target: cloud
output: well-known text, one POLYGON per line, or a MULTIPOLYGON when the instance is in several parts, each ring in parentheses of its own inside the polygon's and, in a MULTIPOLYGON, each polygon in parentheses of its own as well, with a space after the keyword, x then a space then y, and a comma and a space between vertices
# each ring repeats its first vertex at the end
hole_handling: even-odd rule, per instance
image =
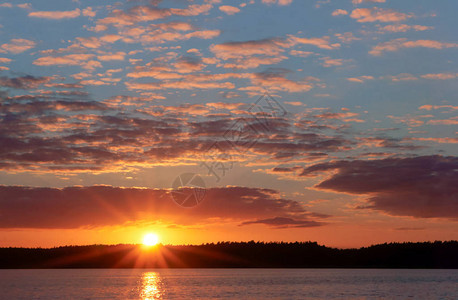
POLYGON ((97 21, 97 25, 102 26, 112 25, 119 28, 127 26, 131 26, 141 22, 148 22, 169 17, 173 15, 182 16, 195 16, 209 12, 213 6, 210 4, 204 4, 200 5, 196 4, 192 4, 183 9, 171 8, 160 8, 148 6, 134 6, 125 11, 120 9, 116 9, 111 12, 109 16, 97 21))
POLYGON ((414 16, 411 14, 400 13, 390 9, 385 9, 374 7, 372 8, 360 8, 354 9, 350 15, 350 17, 357 20, 357 21, 362 23, 367 22, 398 22, 403 21, 414 16))
POLYGON ((8 87, 16 89, 32 89, 36 88, 41 85, 50 81, 52 79, 49 77, 36 77, 29 75, 27 76, 11 78, 5 77, 0 77, 0 86, 8 87))
POLYGON ((321 65, 324 67, 331 67, 340 66, 347 62, 349 62, 353 60, 345 59, 333 59, 329 57, 323 57, 319 59, 323 61, 322 62, 321 65))
POLYGON ((330 37, 326 36, 319 38, 302 38, 290 35, 289 39, 294 45, 299 44, 312 45, 322 49, 331 50, 340 48, 341 45, 339 43, 335 43, 331 44, 330 41, 330 37))
POLYGON ((262 40, 255 40, 239 42, 229 42, 221 44, 214 44, 210 46, 210 50, 215 54, 216 58, 224 60, 228 60, 231 62, 219 65, 227 68, 255 68, 261 65, 267 64, 265 65, 275 64, 288 58, 282 54, 285 50, 282 48, 286 46, 286 42, 280 39, 264 39, 262 40))
POLYGON ((136 6, 131 8, 126 12, 122 10, 118 9, 112 11, 109 16, 98 20, 97 23, 99 25, 112 25, 120 27, 126 26, 130 26, 140 22, 151 21, 164 18, 172 15, 170 9, 161 9, 153 7, 145 6, 136 6))
POLYGON ((0 53, 4 53, 9 52, 14 54, 18 54, 28 50, 35 47, 36 43, 33 41, 25 39, 11 39, 9 43, 2 44, 0 47, 0 53))
POLYGON ((83 16, 94 17, 96 16, 96 12, 92 10, 92 7, 88 7, 82 10, 82 14, 83 16))
POLYGON ((18 4, 17 7, 29 10, 33 8, 32 7, 31 3, 24 3, 22 4, 18 4))
POLYGON ((332 16, 348 15, 348 12, 345 10, 341 9, 337 9, 332 12, 332 16))
POLYGON ((413 81, 418 80, 418 78, 411 74, 407 73, 403 73, 393 76, 388 76, 384 77, 387 78, 394 82, 409 81, 413 81))
MULTIPOLYGON (((139 166, 172 165, 201 161, 210 143, 219 142, 227 145, 227 134, 235 123, 244 124, 249 131, 235 147, 228 148, 235 161, 245 162, 245 156, 239 156, 239 150, 250 154, 252 164, 287 160, 312 161, 318 152, 330 153, 344 151, 355 144, 350 137, 346 138, 338 131, 339 127, 329 125, 350 122, 358 115, 347 112, 339 117, 328 114, 291 116, 291 118, 262 116, 263 122, 270 130, 270 134, 261 134, 266 129, 247 111, 247 107, 214 105, 151 105, 151 99, 161 99, 161 95, 148 93, 141 97, 118 97, 101 102, 90 101, 85 94, 69 90, 55 91, 55 89, 73 88, 67 85, 59 87, 53 85, 51 90, 37 94, 3 97, 0 111, 0 169, 29 171, 78 173, 90 170, 94 172, 114 172, 120 168, 134 169, 139 166), (134 111, 125 110, 129 106, 135 107, 134 111), (329 129, 336 133, 323 132, 329 129)), ((316 82, 309 78, 301 83, 285 78, 287 71, 272 69, 258 74, 219 74, 185 75, 186 79, 178 83, 173 81, 146 83, 126 83, 129 89, 145 92, 167 89, 233 89, 235 85, 225 80, 241 75, 257 84, 268 84, 271 90, 299 91, 308 89, 316 82)), ((13 81, 4 78, 6 84, 19 88, 36 86, 45 80, 13 81)), ((100 79, 84 78, 78 85, 114 84, 101 73, 100 79)), ((55 84, 55 82, 46 82, 43 84, 55 84)))
POLYGON ((369 76, 365 75, 363 76, 348 78, 346 79, 351 82, 363 83, 368 80, 374 80, 374 77, 373 76, 369 76))
POLYGON ((429 111, 433 109, 435 110, 440 109, 447 109, 451 111, 458 110, 458 106, 446 105, 424 105, 418 108, 421 110, 427 110, 429 111))
MULTIPOLYGON (((90 54, 68 54, 70 55, 58 56, 49 56, 41 57, 37 59, 33 62, 34 65, 43 66, 61 65, 74 66, 80 66, 85 69, 92 70, 98 67, 102 67, 101 62, 94 60, 90 60, 96 55, 90 54)), ((105 58, 109 58, 108 56, 105 58)))
POLYGON ((434 74, 427 74, 421 75, 421 78, 428 79, 441 80, 445 80, 454 79, 458 77, 458 73, 438 73, 434 74))
POLYGON ((343 33, 336 33, 335 35, 338 39, 344 43, 349 43, 356 40, 361 40, 361 38, 358 38, 354 36, 352 32, 347 32, 343 33))
POLYGON ((220 6, 219 9, 220 10, 225 13, 229 15, 232 15, 237 13, 240 12, 240 9, 236 7, 227 5, 222 5, 224 6, 220 6))
POLYGON ((384 3, 387 1, 385 0, 352 0, 352 4, 356 4, 369 3, 384 3))
POLYGON ((264 39, 262 40, 254 40, 242 42, 231 42, 220 44, 215 45, 211 45, 210 49, 217 57, 225 60, 230 59, 234 59, 247 56, 257 55, 276 56, 285 50, 282 49, 284 41, 277 39, 264 39))
MULTIPOLYGON (((438 143, 456 144, 458 144, 458 138, 411 138, 412 140, 425 141, 430 141, 438 143)), ((458 120, 457 120, 455 124, 458 124, 458 120)))
POLYGON ((202 14, 208 13, 211 9, 213 6, 210 4, 200 4, 202 5, 196 4, 191 4, 185 9, 178 9, 172 8, 171 11, 173 14, 183 16, 196 16, 202 14))
POLYGON ((262 0, 262 3, 270 5, 273 4, 277 4, 281 6, 285 6, 290 4, 294 1, 292 0, 262 0))
POLYGON ((410 216, 420 218, 449 218, 458 219, 458 158, 453 156, 446 157, 435 155, 433 156, 421 156, 406 158, 390 158, 379 160, 370 160, 338 161, 315 164, 304 169, 300 176, 309 176, 315 173, 334 171, 329 177, 314 187, 318 189, 329 190, 339 192, 360 195, 368 195, 367 204, 362 207, 385 212, 391 215, 402 216, 410 216))
POLYGON ((433 120, 429 120, 427 123, 431 125, 458 125, 458 117, 454 117, 447 119, 433 120))
POLYGON ((204 201, 191 210, 182 208, 173 202, 169 190, 162 189, 126 188, 107 186, 73 187, 59 188, 40 188, 17 186, 0 186, 0 210, 2 214, 0 221, 0 228, 68 228, 95 227, 115 225, 121 225, 128 222, 145 221, 164 221, 182 225, 208 223, 217 218, 221 222, 240 221, 245 222, 254 218, 265 218, 264 224, 276 227, 290 225, 297 227, 319 226, 324 224, 317 221, 322 216, 306 211, 299 202, 281 198, 278 191, 267 189, 232 186, 233 187, 207 188, 204 201))
POLYGON ((380 56, 384 52, 392 52, 397 51, 401 49, 410 48, 420 47, 434 49, 438 49, 453 48, 458 47, 458 44, 454 43, 445 43, 433 40, 420 40, 410 41, 405 38, 395 39, 390 41, 381 43, 372 48, 369 52, 372 55, 376 56, 380 56))
POLYGON ((284 91, 296 93, 297 92, 307 92, 313 88, 313 80, 305 80, 297 82, 286 78, 286 75, 290 72, 285 69, 278 69, 272 68, 262 72, 254 73, 251 78, 251 82, 256 85, 262 87, 267 88, 272 91, 284 91))
POLYGON ((262 224, 267 225, 271 227, 279 229, 288 228, 304 228, 320 226, 324 224, 316 221, 308 220, 296 220, 291 218, 281 217, 276 217, 274 218, 264 219, 260 219, 253 221, 246 221, 240 224, 240 226, 250 225, 257 224, 262 224))
POLYGON ((80 9, 76 8, 76 9, 69 11, 40 11, 30 12, 28 15, 31 17, 42 18, 55 20, 66 19, 70 19, 74 18, 79 17, 81 13, 80 9))
POLYGON ((116 60, 120 61, 124 60, 126 53, 124 52, 118 52, 114 53, 105 53, 102 55, 98 55, 97 58, 102 61, 111 61, 116 60))
POLYGON ((383 32, 405 32, 409 30, 422 31, 424 31, 434 29, 434 27, 430 26, 415 25, 399 24, 391 24, 393 25, 388 25, 381 27, 379 27, 379 30, 383 32))

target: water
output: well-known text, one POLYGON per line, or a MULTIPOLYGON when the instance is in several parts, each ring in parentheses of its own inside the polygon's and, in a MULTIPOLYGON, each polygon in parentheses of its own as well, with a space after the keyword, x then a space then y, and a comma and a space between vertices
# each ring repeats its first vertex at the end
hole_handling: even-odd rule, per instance
POLYGON ((396 270, 364 269, 164 269, 156 270, 122 269, 55 269, 53 270, 0 270, 0 299, 207 299, 458 299, 458 270, 396 270))

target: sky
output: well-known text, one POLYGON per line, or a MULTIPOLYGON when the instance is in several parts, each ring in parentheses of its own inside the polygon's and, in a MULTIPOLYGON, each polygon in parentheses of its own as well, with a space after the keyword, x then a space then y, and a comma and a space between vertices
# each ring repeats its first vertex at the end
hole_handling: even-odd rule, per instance
POLYGON ((196 244, 221 241, 315 241, 332 247, 359 247, 383 242, 458 240, 458 83, 457 1, 389 0, 189 0, 111 1, 55 0, 0 2, 0 246, 50 247, 64 245, 139 243, 145 233, 155 232, 163 244, 196 244))

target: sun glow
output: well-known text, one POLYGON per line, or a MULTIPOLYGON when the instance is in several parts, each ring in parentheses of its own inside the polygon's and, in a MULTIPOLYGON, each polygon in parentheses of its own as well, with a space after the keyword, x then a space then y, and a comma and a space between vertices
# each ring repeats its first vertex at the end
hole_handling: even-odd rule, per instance
POLYGON ((148 246, 154 246, 158 244, 159 242, 159 238, 157 234, 151 233, 147 233, 143 238, 143 245, 148 246))

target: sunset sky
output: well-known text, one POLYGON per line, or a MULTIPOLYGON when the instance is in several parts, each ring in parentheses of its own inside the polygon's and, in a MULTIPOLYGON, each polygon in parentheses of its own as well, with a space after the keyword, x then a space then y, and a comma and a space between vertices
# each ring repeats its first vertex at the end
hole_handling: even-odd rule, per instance
POLYGON ((164 244, 196 244, 221 241, 316 241, 327 246, 354 247, 396 241, 458 240, 458 39, 457 0, 401 0, 189 0, 111 1, 55 0, 24 3, 20 1, 0 2, 0 246, 52 247, 62 245, 140 243, 145 233, 155 232, 164 244), (183 207, 174 202, 170 191, 182 173, 198 173, 206 184, 205 198, 196 207, 183 207))

